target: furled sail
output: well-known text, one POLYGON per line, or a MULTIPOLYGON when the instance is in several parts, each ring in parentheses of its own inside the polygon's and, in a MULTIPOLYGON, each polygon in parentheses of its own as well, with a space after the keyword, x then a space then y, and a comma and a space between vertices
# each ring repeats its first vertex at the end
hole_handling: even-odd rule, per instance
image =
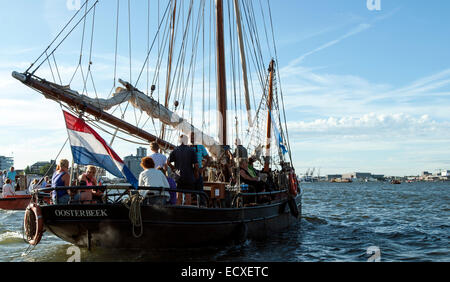
POLYGON ((159 120, 164 124, 172 127, 189 136, 193 131, 195 138, 195 144, 202 143, 214 157, 218 157, 221 151, 220 150, 221 146, 211 137, 205 134, 200 130, 196 128, 191 124, 153 99, 132 86, 127 82, 119 80, 126 88, 126 89, 118 87, 112 97, 107 99, 101 98, 93 98, 83 95, 78 94, 78 92, 72 90, 70 93, 83 100, 83 102, 94 105, 103 110, 108 110, 117 105, 128 102, 136 108, 147 113, 151 117, 159 120))

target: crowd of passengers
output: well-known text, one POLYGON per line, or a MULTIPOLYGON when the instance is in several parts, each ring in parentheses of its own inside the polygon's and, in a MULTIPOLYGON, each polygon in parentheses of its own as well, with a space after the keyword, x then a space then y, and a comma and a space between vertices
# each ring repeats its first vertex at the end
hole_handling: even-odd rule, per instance
MULTIPOLYGON (((205 168, 209 166, 211 159, 205 147, 200 144, 194 144, 195 137, 192 133, 190 145, 186 135, 180 135, 179 140, 179 145, 169 154, 168 158, 160 152, 160 148, 157 142, 150 143, 151 155, 142 158, 140 165, 144 169, 139 176, 139 186, 146 187, 168 188, 168 190, 141 190, 140 194, 145 198, 147 202, 176 205, 185 205, 198 204, 202 206, 206 205, 204 197, 191 197, 196 194, 169 191, 176 189, 180 191, 186 190, 203 192, 205 168), (196 203, 199 198, 200 203, 196 203)), ((236 139, 235 143, 236 147, 234 154, 229 153, 230 157, 235 159, 239 164, 240 183, 248 184, 252 192, 262 192, 270 189, 266 182, 262 181, 257 170, 253 166, 255 158, 249 157, 246 148, 240 144, 240 140, 236 139)), ((59 189, 52 192, 52 203, 57 204, 80 203, 86 204, 103 202, 103 193, 101 189, 70 190, 59 189)), ((57 187, 70 186, 69 160, 61 159, 51 180, 51 187, 57 187)), ((101 186, 96 180, 97 170, 95 166, 88 166, 85 172, 78 179, 78 186, 101 186)))

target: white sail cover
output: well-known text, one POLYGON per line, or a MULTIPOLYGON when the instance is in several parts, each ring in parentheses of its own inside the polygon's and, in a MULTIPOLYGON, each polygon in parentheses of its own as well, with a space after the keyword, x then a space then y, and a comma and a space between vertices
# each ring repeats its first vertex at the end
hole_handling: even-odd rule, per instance
POLYGON ((128 90, 118 87, 112 97, 107 99, 99 98, 93 98, 83 95, 78 94, 76 91, 70 91, 71 94, 77 96, 83 100, 83 102, 93 105, 104 110, 108 110, 112 107, 125 102, 129 102, 136 108, 147 113, 151 117, 158 119, 163 123, 170 126, 188 136, 193 132, 195 136, 195 144, 203 144, 213 156, 218 157, 220 153, 221 146, 211 137, 205 134, 200 130, 196 128, 187 121, 165 107, 152 98, 137 90, 128 90))

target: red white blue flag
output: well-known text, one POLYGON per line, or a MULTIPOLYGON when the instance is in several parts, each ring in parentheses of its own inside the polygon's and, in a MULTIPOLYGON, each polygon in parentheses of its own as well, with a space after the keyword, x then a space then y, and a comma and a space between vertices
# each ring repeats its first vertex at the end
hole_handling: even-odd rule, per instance
POLYGON ((63 111, 69 136, 73 158, 75 163, 83 165, 93 165, 103 168, 113 175, 120 178, 125 177, 130 184, 137 189, 138 185, 138 181, 121 159, 106 143, 103 138, 81 119, 76 117, 65 111, 63 111))

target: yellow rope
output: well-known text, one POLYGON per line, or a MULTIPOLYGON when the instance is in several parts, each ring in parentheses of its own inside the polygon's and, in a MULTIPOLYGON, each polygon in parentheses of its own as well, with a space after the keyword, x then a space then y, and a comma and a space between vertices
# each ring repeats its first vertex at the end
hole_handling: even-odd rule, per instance
POLYGON ((129 196, 131 197, 126 201, 125 200, 124 204, 129 210, 129 218, 133 226, 132 228, 133 236, 136 238, 140 238, 143 234, 143 228, 141 212, 141 203, 143 202, 144 198, 138 193, 134 194, 129 196), (136 227, 140 227, 140 231, 139 234, 136 234, 135 229, 136 227))

